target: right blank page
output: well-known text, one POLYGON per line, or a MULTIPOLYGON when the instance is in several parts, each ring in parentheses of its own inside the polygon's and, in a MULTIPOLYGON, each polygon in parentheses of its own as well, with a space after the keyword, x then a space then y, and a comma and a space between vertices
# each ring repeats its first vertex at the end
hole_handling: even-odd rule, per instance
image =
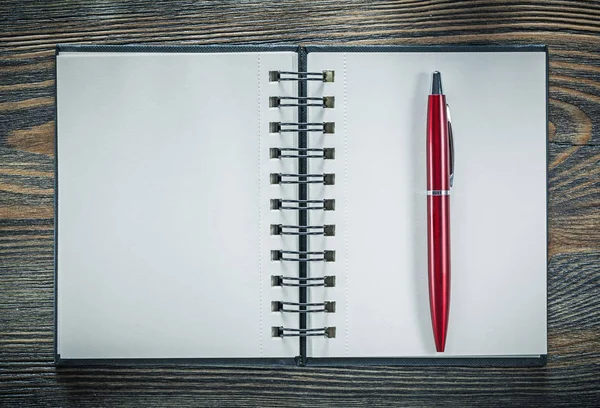
POLYGON ((310 109, 309 121, 336 121, 336 134, 309 139, 310 147, 335 147, 337 157, 309 170, 336 173, 336 185, 324 192, 313 186, 309 198, 326 193, 336 199, 336 210, 312 215, 311 224, 336 224, 336 237, 311 239, 311 250, 336 249, 336 260, 325 273, 337 275, 337 288, 312 288, 309 293, 310 301, 336 300, 337 312, 310 316, 311 327, 337 326, 336 339, 310 338, 309 351, 311 357, 388 357, 533 356, 546 354, 546 275, 547 265, 546 162, 547 125, 546 53, 538 52, 312 52, 308 56, 308 71, 335 70, 334 84, 309 84, 309 96, 335 95, 335 109, 310 109), (453 121, 455 152, 455 184, 451 194, 451 249, 452 265, 450 319, 445 353, 435 353, 429 309, 427 274, 426 183, 426 114, 432 71, 440 70, 453 121))

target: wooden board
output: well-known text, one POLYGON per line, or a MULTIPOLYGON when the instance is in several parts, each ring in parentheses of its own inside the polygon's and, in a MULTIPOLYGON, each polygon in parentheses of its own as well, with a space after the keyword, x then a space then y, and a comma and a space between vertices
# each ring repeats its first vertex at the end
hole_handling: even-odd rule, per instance
POLYGON ((12 1, 0 2, 0 406, 129 406, 162 405, 227 406, 235 405, 268 406, 329 406, 390 405, 417 406, 600 405, 600 3, 589 1, 345 1, 232 1, 120 2, 12 1), (433 367, 429 368, 328 368, 228 369, 192 367, 56 369, 53 364, 53 233, 54 45, 58 43, 133 44, 189 44, 280 43, 297 44, 549 44, 550 65, 549 230, 549 354, 547 367, 534 369, 433 367))

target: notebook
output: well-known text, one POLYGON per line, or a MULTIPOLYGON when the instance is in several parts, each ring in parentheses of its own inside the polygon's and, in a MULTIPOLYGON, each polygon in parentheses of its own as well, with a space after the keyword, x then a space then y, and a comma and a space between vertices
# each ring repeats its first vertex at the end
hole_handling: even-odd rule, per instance
POLYGON ((55 355, 57 364, 186 363, 229 365, 426 365, 543 365, 547 354, 547 148, 548 68, 546 46, 412 46, 127 46, 59 45, 56 58, 55 355), (453 121, 455 170, 451 199, 451 302, 445 353, 435 352, 428 296, 425 144, 428 95, 432 71, 441 71, 453 121))

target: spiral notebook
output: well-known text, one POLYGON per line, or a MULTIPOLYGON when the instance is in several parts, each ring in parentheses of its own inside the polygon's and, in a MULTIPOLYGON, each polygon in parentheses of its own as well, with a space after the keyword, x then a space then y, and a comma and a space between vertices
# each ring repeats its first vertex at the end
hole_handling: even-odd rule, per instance
POLYGON ((339 365, 376 364, 543 365, 547 352, 546 282, 547 270, 547 55, 545 46, 468 47, 124 46, 58 45, 56 65, 56 216, 55 355, 58 364, 191 362, 224 365, 339 365), (452 114, 455 145, 455 186, 452 192, 452 287, 446 352, 436 354, 430 319, 427 280, 425 142, 427 97, 433 70, 441 71, 452 114))

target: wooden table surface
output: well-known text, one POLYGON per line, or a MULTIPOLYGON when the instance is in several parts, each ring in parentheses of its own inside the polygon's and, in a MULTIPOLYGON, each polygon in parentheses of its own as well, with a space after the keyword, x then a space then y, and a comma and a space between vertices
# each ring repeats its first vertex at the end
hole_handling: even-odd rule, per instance
POLYGON ((291 1, 104 1, 88 2, 6 0, 0 3, 0 406, 110 406, 114 405, 275 406, 327 406, 390 405, 419 406, 600 405, 600 2, 563 0, 541 1, 291 1), (299 43, 304 44, 506 44, 541 43, 549 45, 550 69, 549 226, 548 316, 549 320, 548 363, 544 368, 523 369, 507 368, 270 368, 135 367, 119 368, 55 369, 53 362, 53 228, 54 47, 56 43, 151 44, 299 43))

